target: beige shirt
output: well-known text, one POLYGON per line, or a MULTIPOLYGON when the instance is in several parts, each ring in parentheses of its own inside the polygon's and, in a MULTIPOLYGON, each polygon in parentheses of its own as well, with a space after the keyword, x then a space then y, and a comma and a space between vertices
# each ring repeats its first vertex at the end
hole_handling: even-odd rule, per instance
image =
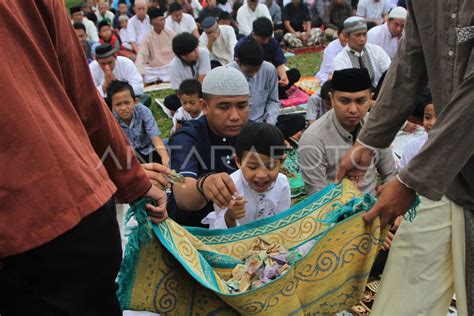
POLYGON ((152 30, 145 36, 140 45, 137 57, 136 65, 141 75, 145 74, 145 66, 154 67, 161 67, 169 64, 174 57, 175 56, 172 50, 172 40, 175 35, 176 34, 172 31, 166 28, 159 34, 152 30))
MULTIPOLYGON (((309 195, 319 191, 324 188, 335 180, 338 165, 340 160, 344 155, 352 146, 354 142, 353 135, 343 128, 337 119, 333 108, 327 112, 304 132, 299 143, 299 162, 306 190, 309 195)), ((365 174, 361 191, 365 193, 373 192, 376 186, 376 170, 384 182, 396 175, 396 169, 391 149, 384 149, 377 152, 370 167, 365 174)))
POLYGON ((474 0, 446 0, 442 1, 419 0, 408 2, 408 16, 405 32, 396 55, 387 74, 382 91, 358 139, 365 144, 378 148, 387 148, 412 111, 429 78, 437 121, 430 133, 428 141, 418 155, 412 159, 399 175, 401 181, 422 195, 433 200, 439 200, 445 194, 456 203, 468 209, 474 209, 474 130, 473 126, 474 112, 474 0))

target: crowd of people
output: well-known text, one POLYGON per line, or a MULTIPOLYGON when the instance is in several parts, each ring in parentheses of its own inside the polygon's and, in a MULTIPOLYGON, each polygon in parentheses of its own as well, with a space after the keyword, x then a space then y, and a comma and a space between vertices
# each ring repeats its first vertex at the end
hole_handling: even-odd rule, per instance
MULTIPOLYGON (((455 291, 461 316, 472 312, 472 242, 474 198, 472 144, 474 140, 471 126, 473 85, 472 26, 462 28, 473 8, 469 0, 439 23, 463 18, 457 25, 442 25, 431 31, 426 27, 429 17, 423 5, 390 0, 289 0, 277 1, 185 0, 85 1, 82 5, 70 7, 67 19, 61 1, 46 0, 33 3, 11 1, 10 7, 0 7, 2 15, 20 14, 19 19, 0 22, 0 27, 11 24, 20 31, 4 40, 18 49, 20 40, 40 44, 16 51, 17 68, 3 64, 5 81, 11 83, 7 101, 19 107, 1 120, 15 136, 3 142, 17 165, 5 174, 6 194, 0 194, 4 210, 0 211, 0 313, 7 315, 54 312, 89 315, 117 315, 121 312, 115 294, 114 282, 121 256, 120 235, 115 220, 115 205, 146 197, 156 201, 145 206, 154 224, 169 217, 182 225, 217 229, 230 228, 275 215, 291 207, 291 192, 288 179, 282 171, 288 149, 297 148, 299 164, 308 196, 347 176, 364 192, 379 196, 376 206, 364 217, 369 222, 378 214, 390 230, 381 250, 386 254, 396 248, 389 257, 379 299, 373 308, 374 315, 444 315, 455 291), (315 76, 322 90, 309 98, 305 114, 281 114, 281 102, 301 76, 300 70, 286 66, 285 49, 325 45, 322 63, 315 76), (169 82, 173 91, 163 102, 173 116, 173 128, 169 140, 162 139, 144 86, 169 82), (424 134, 408 143, 401 158, 393 154, 390 145, 398 131, 412 132, 424 129, 424 134), (402 217, 414 200, 415 191, 422 195, 421 220, 405 223, 402 217), (426 278, 399 268, 410 270, 415 259, 422 269, 438 259, 442 262, 426 278), (441 34, 453 34, 461 29, 448 47, 436 52, 441 34), (429 291, 433 283, 438 286, 431 299, 419 303, 419 289, 429 291), (184 177, 182 185, 171 186, 168 176, 174 170, 184 177), (392 302, 393 287, 402 288, 400 279, 412 285, 392 302), (454 159, 451 167, 442 166, 439 152, 454 159), (82 260, 95 259, 69 273, 80 254, 82 260), (425 240, 419 225, 425 225, 434 240, 425 240), (411 249, 416 241, 428 247, 419 253, 411 249), (24 153, 12 145, 22 142, 31 147, 24 153), (435 168, 444 176, 442 180, 432 174, 435 168), (426 211, 436 209, 436 219, 426 211), (20 296, 32 304, 21 304, 20 296), (6 225, 17 218, 17 225, 6 225), (13 118, 22 112, 21 121, 13 118)), ((434 14, 445 17, 445 7, 435 5, 434 14)))

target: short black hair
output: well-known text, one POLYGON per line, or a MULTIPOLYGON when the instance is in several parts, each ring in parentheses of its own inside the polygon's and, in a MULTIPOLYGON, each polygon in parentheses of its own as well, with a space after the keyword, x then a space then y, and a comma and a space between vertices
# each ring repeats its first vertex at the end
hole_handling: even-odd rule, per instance
POLYGON ((193 95, 195 94, 199 96, 199 98, 202 98, 202 86, 199 80, 193 79, 187 79, 182 81, 179 87, 178 92, 179 95, 193 95))
POLYGON ((253 39, 242 44, 237 53, 237 57, 240 64, 244 65, 255 66, 259 66, 263 63, 264 59, 264 54, 262 46, 253 39))
POLYGON ((275 158, 282 158, 286 147, 285 144, 285 140, 282 132, 275 126, 265 123, 260 123, 248 122, 237 137, 235 147, 236 155, 241 161, 243 158, 244 152, 249 151, 254 151, 260 154, 275 158))
POLYGON ((98 23, 97 29, 100 33, 101 28, 106 26, 111 27, 111 26, 107 20, 105 19, 104 19, 98 23))
POLYGON ((345 23, 341 22, 337 25, 337 32, 338 34, 342 32, 344 29, 344 24, 345 23))
POLYGON ((199 44, 199 40, 193 35, 190 33, 184 32, 180 34, 179 34, 173 38, 172 43, 172 49, 173 53, 177 56, 180 56, 185 55, 194 51, 199 44))
POLYGON ((231 16, 229 12, 223 11, 219 14, 218 19, 219 20, 230 20, 231 18, 231 16))
POLYGON ((183 6, 179 3, 178 2, 174 2, 170 4, 168 8, 168 14, 170 15, 174 12, 178 11, 183 10, 183 6))
POLYGON ((331 79, 330 79, 326 81, 325 81, 321 87, 320 92, 320 96, 322 100, 326 100, 330 99, 329 92, 331 92, 331 79))
POLYGON ((273 32, 273 25, 272 21, 265 17, 259 17, 253 22, 252 29, 254 34, 261 37, 267 38, 272 36, 273 32))
POLYGON ((76 22, 73 24, 73 28, 77 30, 82 29, 80 30, 84 30, 85 33, 87 33, 85 25, 81 22, 76 22))
POLYGON ((433 103, 432 98, 431 92, 430 91, 426 91, 428 92, 423 93, 421 98, 422 98, 423 109, 424 108, 426 108, 426 106, 433 103))
POLYGON ((112 97, 117 93, 128 90, 130 93, 132 98, 135 99, 135 94, 133 88, 129 83, 124 81, 115 80, 113 81, 112 81, 107 89, 107 97, 109 100, 111 106, 112 102, 112 97))

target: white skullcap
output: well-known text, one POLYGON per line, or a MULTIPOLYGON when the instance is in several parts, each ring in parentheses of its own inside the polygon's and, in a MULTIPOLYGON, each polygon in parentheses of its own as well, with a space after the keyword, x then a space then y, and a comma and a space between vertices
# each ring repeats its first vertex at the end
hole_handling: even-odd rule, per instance
POLYGON ((393 19, 402 19, 406 20, 407 16, 407 11, 405 8, 401 7, 394 7, 390 12, 388 18, 393 19))
POLYGON ((232 96, 249 95, 249 86, 247 80, 241 72, 234 68, 221 66, 215 68, 208 72, 204 79, 202 86, 202 92, 208 94, 212 95, 227 96, 232 96))
POLYGON ((353 16, 348 18, 343 22, 343 31, 347 34, 353 33, 354 32, 363 30, 367 30, 367 24, 365 19, 361 17, 357 16, 353 16))

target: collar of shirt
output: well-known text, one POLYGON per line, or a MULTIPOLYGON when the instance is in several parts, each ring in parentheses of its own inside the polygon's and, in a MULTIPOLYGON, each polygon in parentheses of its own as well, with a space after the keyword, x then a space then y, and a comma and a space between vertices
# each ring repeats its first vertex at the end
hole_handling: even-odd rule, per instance
MULTIPOLYGON (((334 109, 332 115, 332 120, 335 127, 340 136, 344 139, 349 142, 354 143, 355 140, 352 134, 353 133, 348 132, 340 123, 337 118, 334 109)), ((356 129, 357 133, 357 135, 363 125, 363 121, 365 120, 361 120, 361 121, 356 129)))
POLYGON ((132 117, 129 125, 127 125, 125 121, 120 118, 118 114, 114 111, 113 112, 114 117, 118 120, 120 126, 128 129, 133 127, 137 117, 137 111, 136 105, 135 108, 133 110, 132 117))
POLYGON ((347 45, 346 44, 346 49, 351 53, 357 57, 362 57, 364 54, 364 49, 360 52, 358 52, 352 49, 347 45))

